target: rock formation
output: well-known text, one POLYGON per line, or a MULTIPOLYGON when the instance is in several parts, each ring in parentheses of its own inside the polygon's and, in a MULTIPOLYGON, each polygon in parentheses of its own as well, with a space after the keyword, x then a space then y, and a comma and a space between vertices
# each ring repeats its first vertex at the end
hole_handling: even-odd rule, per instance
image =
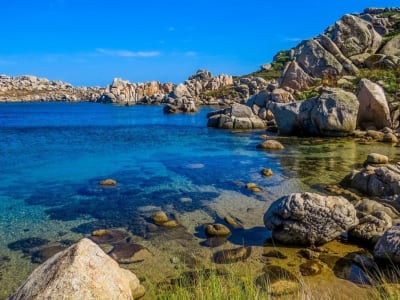
POLYGON ((390 263, 400 264, 400 224, 397 224, 386 231, 385 233, 379 240, 375 246, 374 251, 374 257, 377 259, 387 260, 390 263))
POLYGON ((235 104, 231 106, 231 107, 209 113, 207 116, 208 120, 207 126, 210 127, 226 129, 261 129, 266 127, 266 123, 252 112, 249 106, 239 104, 235 104))
POLYGON ((360 104, 358 115, 358 124, 362 127, 360 128, 366 129, 367 126, 372 125, 377 129, 382 129, 385 127, 391 127, 391 119, 389 107, 386 98, 384 91, 378 84, 374 83, 367 79, 362 79, 359 84, 359 89, 357 94, 357 98, 360 104))
POLYGON ((103 93, 103 89, 99 87, 73 87, 71 84, 60 81, 51 81, 47 79, 35 77, 36 76, 27 75, 12 77, 4 75, 0 75, 0 102, 9 101, 94 101, 103 93))
POLYGON ((331 241, 359 223, 356 215, 356 211, 352 204, 342 197, 332 196, 324 196, 312 193, 294 193, 276 200, 267 211, 264 216, 264 223, 267 228, 272 231, 273 238, 280 242, 288 244, 322 244, 331 241))
POLYGON ((63 251, 55 255, 37 268, 28 278, 16 291, 9 299, 11 300, 24 299, 135 299, 140 297, 144 294, 144 290, 135 274, 127 270, 120 268, 116 262, 102 251, 98 246, 88 239, 82 239, 82 240, 63 251))
POLYGON ((359 104, 355 95, 340 89, 326 89, 320 96, 301 101, 288 103, 286 104, 269 102, 266 107, 271 110, 273 114, 278 127, 279 133, 285 135, 306 135, 329 136, 345 136, 350 134, 355 130, 356 126, 357 116, 359 104))

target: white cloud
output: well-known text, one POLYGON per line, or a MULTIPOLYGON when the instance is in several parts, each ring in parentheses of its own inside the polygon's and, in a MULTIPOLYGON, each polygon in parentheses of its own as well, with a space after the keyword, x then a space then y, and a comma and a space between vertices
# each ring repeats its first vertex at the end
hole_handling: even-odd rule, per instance
POLYGON ((126 57, 154 57, 159 56, 162 54, 160 52, 156 51, 140 51, 136 52, 127 50, 123 50, 109 49, 100 48, 96 49, 97 54, 98 53, 109 56, 126 57))

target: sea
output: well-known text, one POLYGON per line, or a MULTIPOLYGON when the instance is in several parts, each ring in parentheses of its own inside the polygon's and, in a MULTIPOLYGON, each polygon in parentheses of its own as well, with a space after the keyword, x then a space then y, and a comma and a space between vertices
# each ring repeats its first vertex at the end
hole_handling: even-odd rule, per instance
POLYGON ((147 241, 151 214, 160 210, 179 220, 189 234, 194 234, 201 224, 222 219, 229 214, 249 228, 256 228, 260 243, 271 234, 263 226, 263 215, 273 201, 292 192, 314 191, 323 192, 322 185, 337 183, 353 169, 361 166, 368 153, 377 152, 388 155, 393 161, 400 158, 395 148, 386 144, 360 145, 352 139, 299 138, 275 137, 276 133, 262 131, 231 131, 208 128, 206 114, 219 107, 203 107, 198 113, 165 115, 162 106, 122 106, 91 103, 43 102, 39 103, 4 103, 0 105, 0 299, 4 299, 42 262, 34 256, 35 250, 45 245, 68 246, 98 229, 122 228, 138 239, 147 241), (269 152, 256 149, 257 144, 262 141, 263 135, 278 139, 286 146, 284 150, 269 152), (111 187, 100 186, 98 182, 108 178, 116 180, 118 185, 111 187), (246 189, 246 184, 252 182, 262 189, 258 194, 246 189), (271 168, 274 176, 264 177, 260 172, 262 168, 271 168))

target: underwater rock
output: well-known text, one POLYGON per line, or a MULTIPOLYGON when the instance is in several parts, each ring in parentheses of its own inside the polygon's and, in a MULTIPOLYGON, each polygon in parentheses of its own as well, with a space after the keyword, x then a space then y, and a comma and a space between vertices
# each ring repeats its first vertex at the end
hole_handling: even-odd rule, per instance
POLYGON ((296 293, 299 289, 300 285, 297 277, 287 270, 281 267, 273 265, 267 265, 263 270, 265 273, 255 279, 255 284, 266 290, 273 296, 282 296, 296 293))
POLYGON ((21 251, 26 254, 30 254, 33 248, 39 247, 49 243, 49 240, 37 237, 28 237, 30 238, 25 238, 8 244, 8 248, 11 250, 16 251, 21 251))
POLYGON ((204 242, 200 243, 203 246, 214 248, 214 247, 218 247, 222 245, 227 241, 227 237, 208 237, 204 242))
POLYGON ((76 244, 57 254, 38 267, 33 272, 21 285, 9 299, 11 300, 34 299, 65 299, 66 296, 70 299, 129 299, 142 297, 145 292, 144 288, 135 274, 127 270, 120 268, 117 263, 102 251, 98 246, 88 239, 84 238, 76 244))
POLYGON ((230 216, 225 216, 224 219, 225 222, 230 225, 235 229, 243 229, 243 225, 237 220, 234 218, 230 216))
POLYGON ((270 206, 264 217, 264 223, 267 228, 272 231, 273 238, 280 242, 288 244, 296 244, 305 245, 322 244, 332 240, 338 237, 343 233, 358 224, 356 212, 352 204, 342 197, 336 196, 325 196, 313 193, 294 193, 287 196, 281 197, 270 206))
POLYGON ((97 244, 110 244, 117 243, 126 239, 129 237, 129 234, 125 231, 113 229, 101 229, 93 232, 92 231, 92 235, 88 238, 90 239, 97 244))
POLYGON ((272 250, 268 252, 263 254, 263 256, 272 258, 285 259, 288 257, 281 252, 277 250, 272 250))
POLYGON ((274 174, 273 173, 272 169, 267 168, 264 168, 261 170, 261 174, 266 177, 270 177, 274 174))
POLYGON ((175 220, 169 219, 166 213, 162 211, 158 211, 160 212, 157 212, 151 216, 152 220, 156 223, 155 224, 159 225, 163 227, 170 228, 174 228, 180 226, 179 222, 175 220))
POLYGON ((31 262, 34 263, 42 263, 50 258, 59 252, 64 250, 67 248, 66 247, 59 245, 53 245, 51 246, 43 247, 38 250, 34 251, 31 256, 31 262))
POLYGON ((117 184, 117 181, 113 179, 106 179, 101 181, 100 180, 99 185, 104 186, 113 186, 117 184))
POLYGON ((133 263, 142 261, 152 256, 151 252, 147 249, 139 244, 127 243, 122 242, 122 243, 115 244, 113 248, 108 254, 113 258, 119 263, 133 263))
POLYGON ((217 224, 210 224, 206 225, 205 229, 205 233, 209 236, 214 237, 225 237, 230 235, 231 233, 231 231, 225 225, 216 223, 217 224))
POLYGON ((251 255, 252 249, 251 247, 239 247, 239 248, 224 250, 219 251, 214 254, 213 258, 215 263, 221 264, 225 264, 234 263, 240 261, 245 261, 251 255))
POLYGON ((300 265, 300 271, 303 276, 312 276, 317 275, 321 273, 323 268, 323 264, 320 261, 316 260, 310 260, 312 261, 308 261, 300 265))
POLYGON ((319 258, 320 254, 317 252, 310 249, 300 249, 298 252, 301 256, 307 259, 311 260, 319 258))
POLYGON ((279 141, 273 140, 267 140, 257 145, 257 149, 268 150, 280 150, 284 149, 284 147, 279 141))

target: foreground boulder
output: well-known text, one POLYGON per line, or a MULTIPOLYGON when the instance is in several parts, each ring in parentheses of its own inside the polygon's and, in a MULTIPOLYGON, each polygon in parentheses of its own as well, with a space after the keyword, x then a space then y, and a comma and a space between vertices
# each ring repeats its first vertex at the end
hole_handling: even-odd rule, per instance
POLYGON ((322 244, 331 241, 359 223, 356 215, 356 211, 352 204, 348 202, 345 198, 336 196, 324 196, 313 193, 294 193, 279 199, 272 204, 264 216, 264 223, 267 228, 272 231, 273 238, 280 242, 288 244, 300 244, 305 245, 322 244))
POLYGON ((82 240, 63 251, 55 255, 37 268, 9 299, 12 300, 21 299, 136 299, 144 294, 144 290, 135 274, 127 270, 120 268, 118 264, 101 250, 98 246, 88 239, 82 239, 82 240))
POLYGON ((273 112, 278 128, 280 134, 287 135, 302 135, 325 136, 346 136, 352 133, 356 128, 359 103, 355 95, 338 88, 327 89, 319 96, 302 101, 285 104, 269 102, 268 108, 273 112))
POLYGON ((400 263, 400 224, 399 224, 392 227, 388 230, 385 233, 379 240, 375 246, 374 251, 374 256, 375 258, 389 261, 391 263, 396 263, 396 264, 400 263))
POLYGON ((212 112, 207 115, 208 119, 207 127, 212 127, 226 129, 261 129, 266 127, 266 123, 260 118, 254 114, 251 108, 245 105, 235 104, 228 108, 212 112))

